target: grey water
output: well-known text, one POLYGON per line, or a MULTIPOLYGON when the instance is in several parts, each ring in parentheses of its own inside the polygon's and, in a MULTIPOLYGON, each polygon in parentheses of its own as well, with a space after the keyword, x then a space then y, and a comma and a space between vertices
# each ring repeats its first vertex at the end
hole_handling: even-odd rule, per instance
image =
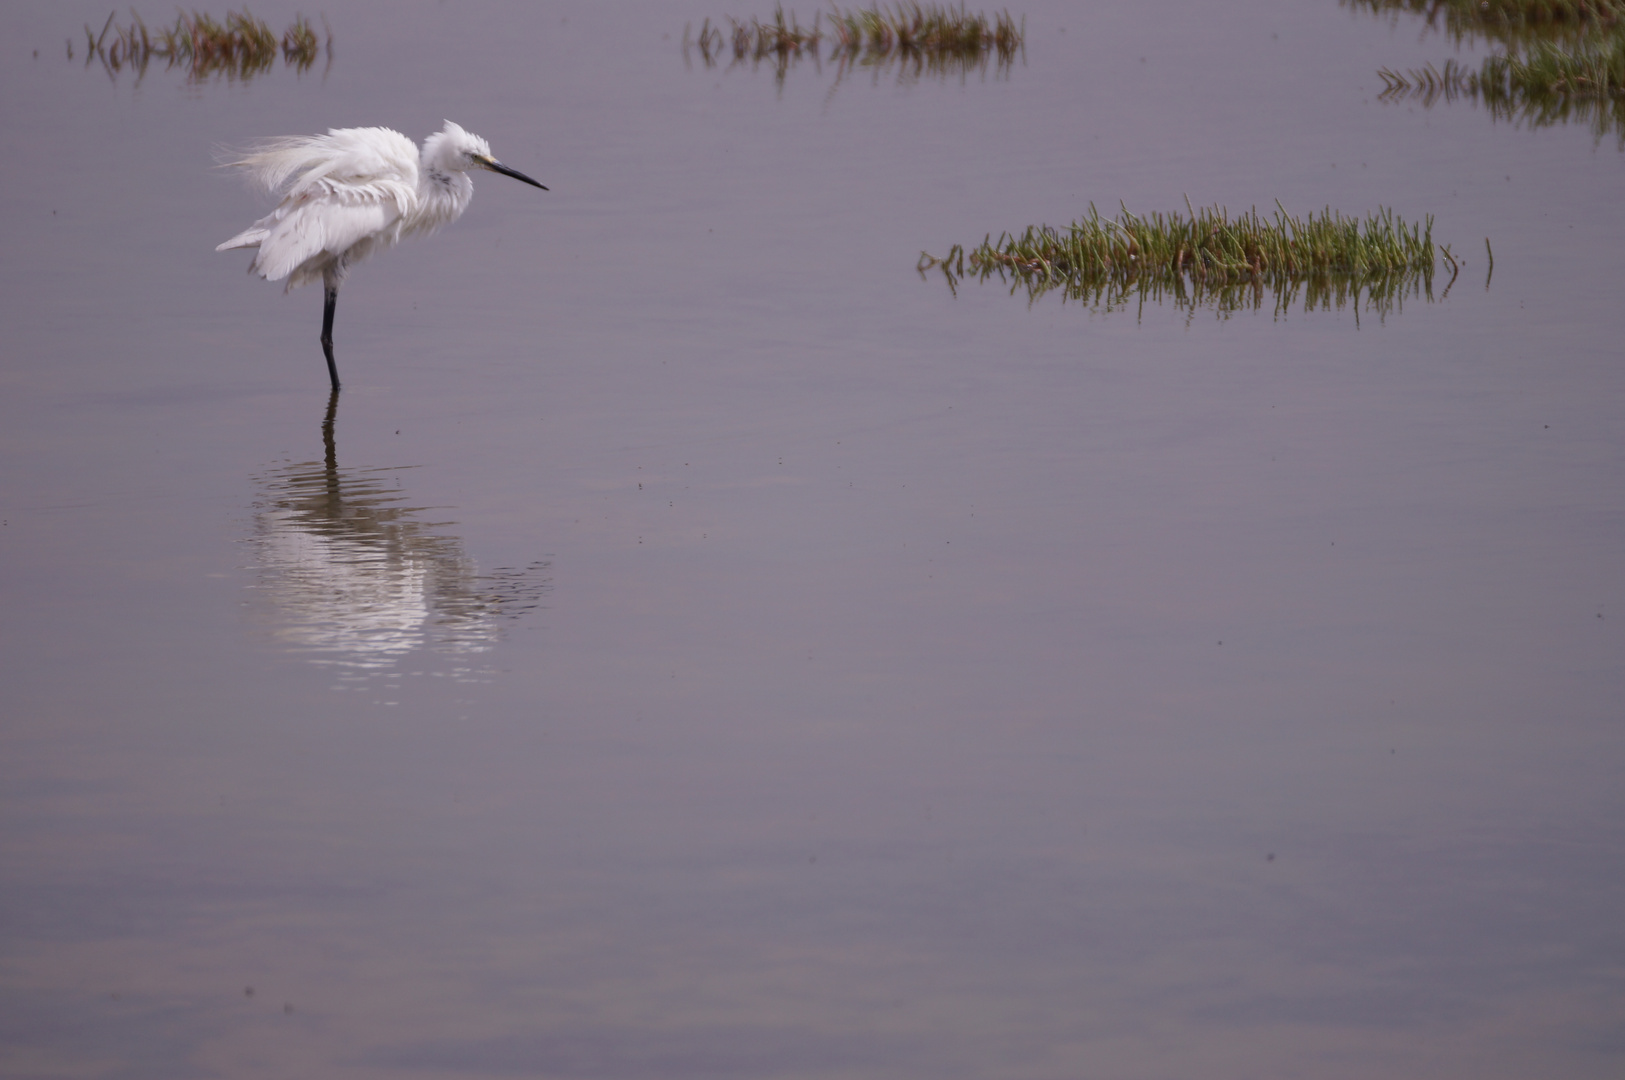
MULTIPOLYGON (((82 37, 107 6, 21 2, 0 10, 0 108, 9 156, 0 209, 0 1068, 4 1078, 393 1077, 1610 1078, 1625 1070, 1625 326, 1618 286, 1625 153, 1584 123, 1532 128, 1462 102, 1382 101, 1378 70, 1477 58, 1490 48, 1325 1, 1017 6, 1028 42, 1011 66, 943 73, 825 63, 708 65, 683 43, 685 27, 773 12, 744 3, 332 3, 332 57, 239 79, 87 66, 82 37), (915 272, 920 254, 1082 214, 1179 210, 1194 205, 1431 217, 1463 267, 1395 311, 1103 309, 915 272), (483 174, 462 221, 359 266, 341 293, 334 336, 345 390, 329 402, 316 289, 284 295, 214 249, 268 205, 216 163, 218 147, 338 126, 389 125, 419 141, 452 118, 550 191, 483 174)), ((270 2, 252 10, 279 31, 298 9, 270 2)))

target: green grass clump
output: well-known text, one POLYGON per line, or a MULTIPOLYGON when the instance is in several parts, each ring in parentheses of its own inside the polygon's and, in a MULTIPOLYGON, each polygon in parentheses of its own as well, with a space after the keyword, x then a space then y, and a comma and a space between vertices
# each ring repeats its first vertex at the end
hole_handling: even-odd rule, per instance
POLYGON ((1519 55, 1504 54, 1486 57, 1479 72, 1470 72, 1463 66, 1447 60, 1444 72, 1430 66, 1403 74, 1384 68, 1378 72, 1391 93, 1422 96, 1429 101, 1441 96, 1472 95, 1494 100, 1518 97, 1625 97, 1625 35, 1615 35, 1599 43, 1588 42, 1570 49, 1547 43, 1536 43, 1519 55))
MULTIPOLYGON (((126 67, 134 69, 140 79, 153 59, 163 59, 166 68, 183 67, 190 81, 202 81, 221 74, 231 79, 247 79, 271 70, 278 56, 301 72, 307 70, 319 55, 321 41, 309 22, 299 15, 279 39, 269 26, 246 9, 218 19, 200 12, 179 12, 173 25, 150 29, 134 10, 129 24, 116 24, 116 12, 111 14, 98 35, 86 24, 86 65, 98 59, 112 77, 126 67)), ((325 39, 331 55, 331 33, 325 39)))
POLYGON ((917 269, 941 268, 952 289, 964 278, 1008 280, 1012 293, 1025 287, 1031 302, 1052 291, 1110 311, 1137 302, 1170 300, 1192 309, 1209 305, 1221 313, 1261 308, 1268 293, 1279 316, 1302 295, 1308 308, 1361 303, 1384 316, 1408 294, 1431 296, 1432 275, 1438 257, 1456 268, 1450 250, 1433 244, 1431 216, 1422 224, 1409 224, 1383 209, 1363 220, 1329 210, 1303 218, 1290 216, 1279 204, 1272 218, 1253 210, 1233 217, 1220 207, 1196 211, 1187 204, 1187 213, 1136 215, 1123 208, 1115 219, 1102 218, 1095 208, 1063 230, 1041 225, 987 239, 969 252, 957 244, 941 259, 923 252, 917 269))
POLYGON ((959 11, 934 5, 906 3, 887 11, 881 7, 843 11, 837 8, 829 18, 839 49, 888 53, 893 50, 942 53, 979 54, 991 49, 1003 54, 1012 53, 1022 45, 1023 29, 1004 11, 990 22, 984 14, 969 15, 961 4, 959 11))
POLYGON ((1609 31, 1625 21, 1625 0, 1339 0, 1345 6, 1395 18, 1406 14, 1424 18, 1428 26, 1448 33, 1457 41, 1486 37, 1512 45, 1528 40, 1570 39, 1609 31))
POLYGON ((696 37, 685 27, 684 54, 693 46, 708 67, 731 57, 732 64, 772 62, 781 78, 790 64, 806 56, 818 63, 827 58, 820 51, 826 41, 831 46, 827 59, 845 68, 853 63, 877 67, 887 63, 900 63, 917 74, 926 70, 935 73, 962 72, 985 65, 992 55, 1002 71, 1008 68, 1024 45, 1024 26, 1005 12, 992 17, 937 5, 906 2, 894 6, 844 10, 833 4, 831 11, 814 14, 812 24, 803 26, 795 15, 777 6, 771 21, 727 19, 727 30, 706 18, 696 37))
POLYGON ((1426 106, 1463 97, 1481 102, 1495 118, 1533 127, 1542 127, 1579 120, 1590 122, 1597 139, 1614 132, 1621 148, 1625 150, 1625 32, 1565 46, 1547 42, 1534 42, 1519 53, 1489 56, 1476 71, 1449 59, 1440 70, 1432 65, 1402 73, 1385 68, 1377 72, 1387 86, 1380 96, 1384 101, 1415 100, 1426 106))

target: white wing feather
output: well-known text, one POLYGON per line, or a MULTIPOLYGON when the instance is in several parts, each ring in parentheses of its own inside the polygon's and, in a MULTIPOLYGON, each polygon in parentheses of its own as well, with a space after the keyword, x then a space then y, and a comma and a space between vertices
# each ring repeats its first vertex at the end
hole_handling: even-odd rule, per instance
POLYGON ((403 221, 418 209, 418 164, 416 147, 404 136, 385 128, 333 129, 323 136, 278 139, 262 145, 232 164, 245 168, 258 184, 283 196, 277 208, 243 232, 218 246, 216 250, 259 247, 250 270, 271 281, 289 277, 289 288, 334 273, 342 275, 345 266, 399 240, 403 221))

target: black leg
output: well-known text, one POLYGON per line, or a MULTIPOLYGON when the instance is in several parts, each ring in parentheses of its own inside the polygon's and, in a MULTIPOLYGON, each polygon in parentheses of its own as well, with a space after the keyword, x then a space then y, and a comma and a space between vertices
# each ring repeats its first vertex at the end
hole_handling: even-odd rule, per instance
POLYGON ((329 285, 325 288, 323 326, 321 336, 321 342, 329 371, 332 389, 335 393, 341 388, 333 353, 332 328, 336 304, 337 288, 333 285, 329 285))

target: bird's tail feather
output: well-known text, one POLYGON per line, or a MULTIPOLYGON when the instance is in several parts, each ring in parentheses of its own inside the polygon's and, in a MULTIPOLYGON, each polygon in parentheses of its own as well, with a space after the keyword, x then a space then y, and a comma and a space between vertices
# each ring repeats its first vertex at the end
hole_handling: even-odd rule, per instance
POLYGON ((217 252, 244 248, 257 248, 269 235, 268 230, 257 226, 252 227, 215 247, 217 252))

